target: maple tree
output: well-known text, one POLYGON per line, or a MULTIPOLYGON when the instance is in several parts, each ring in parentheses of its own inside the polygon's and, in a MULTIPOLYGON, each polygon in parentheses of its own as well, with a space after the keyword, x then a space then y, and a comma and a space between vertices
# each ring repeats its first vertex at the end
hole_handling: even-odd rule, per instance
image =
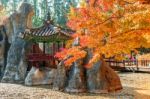
MULTIPOLYGON (((102 55, 105 55, 105 57, 110 57, 115 55, 116 59, 118 59, 122 58, 122 55, 125 54, 130 53, 131 50, 136 50, 136 48, 143 47, 150 47, 150 15, 150 5, 146 4, 141 4, 138 2, 131 2, 131 0, 126 1, 120 0, 88 0, 88 2, 84 0, 83 0, 80 5, 82 5, 78 8, 72 7, 70 7, 70 12, 68 16, 69 20, 67 24, 71 29, 76 30, 76 33, 73 34, 73 38, 77 38, 77 36, 80 40, 80 45, 78 46, 71 46, 64 50, 56 54, 56 58, 57 57, 62 60, 68 56, 73 56, 64 62, 66 66, 70 66, 72 62, 73 62, 79 59, 86 57, 86 51, 83 49, 87 48, 91 49, 93 54, 93 57, 89 62, 87 66, 91 66, 91 64, 97 61, 101 58, 102 55)), ((73 39, 72 42, 73 44, 73 39)))

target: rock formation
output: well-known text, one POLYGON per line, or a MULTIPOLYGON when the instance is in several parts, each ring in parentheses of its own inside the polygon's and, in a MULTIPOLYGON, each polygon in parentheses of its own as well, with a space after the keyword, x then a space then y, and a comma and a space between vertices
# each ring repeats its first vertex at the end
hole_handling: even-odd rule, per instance
POLYGON ((56 70, 54 69, 50 70, 45 68, 46 69, 40 70, 38 69, 40 68, 32 67, 25 80, 25 85, 31 86, 32 85, 46 85, 50 84, 48 85, 53 84, 55 74, 54 76, 55 73, 56 75, 56 70))
MULTIPOLYGON (((83 60, 81 59, 82 60, 77 60, 77 61, 73 63, 69 71, 68 79, 68 83, 66 84, 68 84, 65 89, 67 92, 85 92, 86 87, 85 83, 86 79, 85 81, 84 69, 85 71, 83 64, 83 60)), ((73 43, 72 46, 79 46, 80 39, 78 38, 76 38, 73 43)))
POLYGON ((58 65, 57 67, 55 77, 54 75, 53 88, 55 90, 64 90, 64 89, 67 84, 66 81, 67 83, 67 77, 66 73, 67 71, 64 66, 64 61, 61 61, 58 65))
POLYGON ((0 79, 3 75, 6 64, 7 53, 9 46, 8 39, 6 34, 5 27, 4 26, 0 26, 0 79))
POLYGON ((30 19, 29 17, 33 14, 33 10, 31 5, 27 3, 22 3, 18 10, 18 11, 15 12, 8 18, 8 22, 6 24, 6 29, 8 34, 11 34, 11 37, 9 38, 9 42, 11 42, 11 44, 10 48, 8 52, 7 63, 4 75, 1 81, 4 82, 10 82, 14 83, 15 82, 20 83, 24 81, 27 67, 27 64, 25 60, 25 55, 28 44, 22 39, 18 37, 19 33, 24 31, 27 27, 27 23, 28 25, 29 23, 28 19, 30 19))
MULTIPOLYGON (((55 78, 59 83, 60 84, 55 84, 56 82, 54 83, 55 85, 55 88, 59 88, 65 89, 66 92, 75 92, 77 93, 82 92, 99 93, 103 93, 114 92, 122 89, 122 86, 119 77, 116 72, 109 67, 105 62, 103 59, 98 59, 100 60, 92 65, 94 66, 90 66, 92 67, 87 69, 83 67, 85 66, 84 65, 88 63, 88 62, 92 57, 92 53, 90 49, 85 49, 86 52, 87 50, 87 54, 86 58, 78 60, 72 64, 71 68, 69 69, 70 70, 65 72, 69 74, 66 77, 64 72, 61 72, 66 70, 58 68, 60 74, 56 76, 59 76, 55 78), (61 83, 61 87, 59 86, 61 83)), ((73 43, 73 46, 78 46, 80 41, 79 37, 78 39, 77 37, 73 43)), ((62 67, 63 69, 63 66, 62 67)))

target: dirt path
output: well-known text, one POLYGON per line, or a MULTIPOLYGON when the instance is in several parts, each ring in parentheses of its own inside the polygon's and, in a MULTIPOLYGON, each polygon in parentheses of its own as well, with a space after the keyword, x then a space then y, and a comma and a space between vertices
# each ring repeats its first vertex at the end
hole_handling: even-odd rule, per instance
POLYGON ((80 94, 71 94, 55 91, 51 90, 50 87, 51 86, 45 86, 27 87, 22 85, 12 84, 0 83, 0 99, 150 99, 150 74, 143 73, 145 74, 139 73, 119 73, 123 86, 124 89, 120 92, 119 93, 103 94, 86 94, 88 93, 80 94))

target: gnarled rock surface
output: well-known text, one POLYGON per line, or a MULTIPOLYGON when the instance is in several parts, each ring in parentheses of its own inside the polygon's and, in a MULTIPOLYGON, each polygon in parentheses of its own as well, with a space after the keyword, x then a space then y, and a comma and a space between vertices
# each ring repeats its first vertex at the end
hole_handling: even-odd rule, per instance
POLYGON ((22 39, 18 37, 19 33, 24 31, 27 26, 29 15, 30 17, 33 12, 33 9, 31 5, 27 3, 22 3, 20 7, 19 6, 19 10, 15 12, 8 18, 8 22, 6 23, 7 33, 13 35, 9 38, 9 42, 11 42, 11 44, 10 48, 8 52, 7 61, 6 69, 5 70, 4 75, 1 81, 4 82, 8 82, 15 83, 13 82, 20 83, 24 82, 27 66, 27 64, 25 60, 25 55, 28 44, 22 39))
POLYGON ((67 83, 67 79, 66 70, 64 66, 64 61, 61 61, 58 65, 56 71, 56 72, 53 83, 53 89, 56 90, 64 90, 64 89, 67 84, 66 81, 67 83))
POLYGON ((122 89, 122 87, 120 79, 116 72, 109 67, 103 60, 101 60, 99 61, 92 66, 93 67, 89 69, 88 68, 86 73, 87 83, 87 88, 89 92, 94 93, 103 93, 114 92, 122 89))
POLYGON ((6 34, 6 30, 4 26, 2 26, 4 25, 0 26, 0 79, 3 75, 6 64, 7 60, 7 54, 9 47, 8 38, 6 34))

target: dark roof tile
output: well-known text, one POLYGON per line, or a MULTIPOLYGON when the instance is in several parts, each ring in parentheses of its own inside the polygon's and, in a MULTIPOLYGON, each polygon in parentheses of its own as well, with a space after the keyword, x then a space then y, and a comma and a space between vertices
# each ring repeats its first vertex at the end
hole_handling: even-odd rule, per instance
POLYGON ((28 35, 35 36, 42 36, 42 37, 46 36, 50 36, 58 33, 62 33, 64 35, 68 37, 71 37, 71 35, 70 31, 66 31, 66 30, 59 27, 57 27, 53 25, 49 24, 50 25, 45 25, 39 28, 31 29, 26 29, 23 33, 22 32, 20 37, 26 38, 24 37, 28 35))

